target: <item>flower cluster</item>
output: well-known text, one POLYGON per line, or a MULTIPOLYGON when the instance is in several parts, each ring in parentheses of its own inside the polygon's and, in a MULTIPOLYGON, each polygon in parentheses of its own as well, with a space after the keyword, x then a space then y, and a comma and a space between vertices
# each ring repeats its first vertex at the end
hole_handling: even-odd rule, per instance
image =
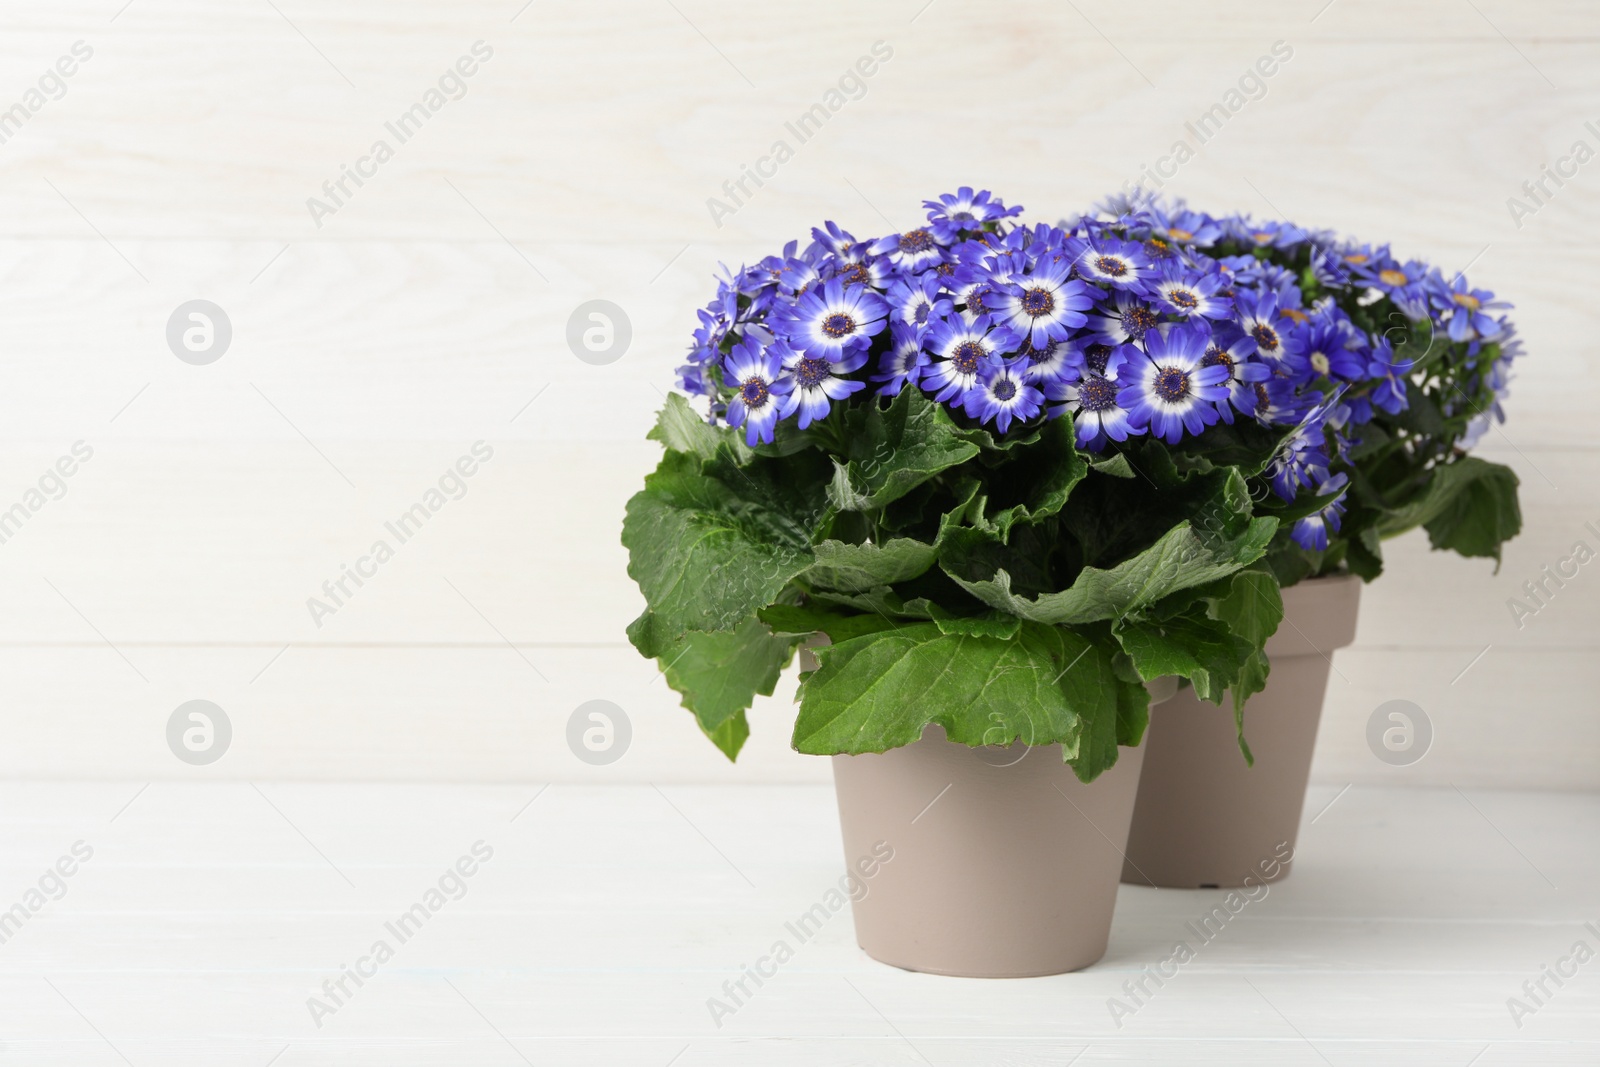
POLYGON ((1079 448, 1095 453, 1145 434, 1175 446, 1241 418, 1289 430, 1266 473, 1273 491, 1288 501, 1309 489, 1320 508, 1296 519, 1291 536, 1303 549, 1324 550, 1344 511, 1349 456, 1378 411, 1394 417, 1411 404, 1417 369, 1408 340, 1425 322, 1428 340, 1455 346, 1458 362, 1477 373, 1481 396, 1460 394, 1475 415, 1453 447, 1469 447, 1496 416, 1518 343, 1494 295, 1418 261, 1399 262, 1387 248, 1348 243, 1331 234, 1242 216, 1215 217, 1142 195, 1102 204, 1098 215, 1053 225, 1016 222, 1021 209, 965 187, 927 202, 927 226, 879 238, 858 239, 832 222, 812 231, 813 241, 726 275, 700 319, 689 362, 678 371, 684 390, 710 398, 710 417, 744 429, 749 445, 773 442, 779 422, 793 417, 803 431, 855 394, 892 395, 913 387, 1000 436, 1070 412, 1079 448))

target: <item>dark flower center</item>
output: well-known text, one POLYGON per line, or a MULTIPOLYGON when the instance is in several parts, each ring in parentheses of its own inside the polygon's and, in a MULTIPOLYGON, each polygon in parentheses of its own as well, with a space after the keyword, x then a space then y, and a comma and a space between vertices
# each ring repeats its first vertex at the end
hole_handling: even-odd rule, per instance
POLYGON ((842 312, 835 312, 824 319, 822 325, 824 331, 830 338, 839 338, 853 333, 856 328, 856 323, 850 315, 842 312))
POLYGON ((857 262, 850 265, 840 272, 840 276, 846 286, 853 284, 864 284, 870 279, 870 271, 864 263, 857 262))
POLYGON ((994 398, 1002 402, 1008 401, 1016 396, 1017 388, 1014 382, 1008 378, 1003 378, 994 384, 992 391, 994 398))
POLYGON ((1279 346, 1279 337, 1276 331, 1269 325, 1263 323, 1255 326, 1251 331, 1251 335, 1260 349, 1266 352, 1275 351, 1279 346))
POLYGON ((957 346, 950 359, 960 373, 966 375, 976 373, 986 353, 983 347, 975 341, 965 341, 957 346))
POLYGON ((927 321, 928 317, 931 312, 931 305, 925 300, 916 305, 914 313, 914 321, 919 325, 923 324, 927 321))
POLYGON ((932 247, 933 242, 928 229, 918 229, 901 234, 898 242, 900 251, 913 253, 925 251, 932 247))
POLYGON ((1051 292, 1043 288, 1036 287, 1027 290, 1021 300, 1021 306, 1026 313, 1033 317, 1037 317, 1049 314, 1053 311, 1055 303, 1051 292))
POLYGON ((1271 402, 1269 393, 1265 384, 1257 382, 1254 386, 1256 397, 1256 407, 1258 412, 1266 412, 1271 406, 1271 402))
POLYGON ((741 398, 746 405, 753 409, 762 407, 769 399, 769 390, 766 382, 758 377, 751 377, 744 381, 741 388, 741 398))
POLYGON ((1113 350, 1111 346, 1099 343, 1094 343, 1086 347, 1085 356, 1088 366, 1097 374, 1104 374, 1109 357, 1113 350))
POLYGON ((1052 340, 1047 342, 1044 348, 1035 348, 1030 340, 1024 339, 1022 351, 1027 357, 1031 363, 1036 364, 1044 363, 1052 358, 1058 346, 1058 342, 1052 340))
POLYGON ((1220 365, 1228 368, 1231 379, 1235 362, 1227 353, 1217 347, 1213 347, 1208 349, 1201 361, 1201 366, 1215 366, 1220 365))
POLYGON ((798 381, 802 388, 813 388, 832 375, 828 360, 808 357, 800 360, 796 369, 796 374, 798 381))
POLYGON ((1094 413, 1102 412, 1115 407, 1118 390, 1117 386, 1105 378, 1097 377, 1088 377, 1079 385, 1079 401, 1082 409, 1094 413))
POLYGON ((1151 237, 1144 242, 1144 247, 1147 253, 1154 259, 1164 259, 1170 257, 1173 253, 1169 243, 1159 238, 1151 237))
POLYGON ((1158 324, 1158 316, 1149 309, 1140 307, 1132 307, 1123 312, 1121 319, 1124 329, 1133 340, 1140 340, 1149 330, 1158 324))
POLYGON ((1189 395, 1190 387, 1190 378, 1186 372, 1177 368, 1166 367, 1159 370, 1153 388, 1157 397, 1169 403, 1179 402, 1189 395))
POLYGON ((1102 274, 1113 277, 1120 277, 1127 273, 1128 267, 1125 261, 1115 256, 1101 255, 1095 261, 1096 269, 1102 274))
POLYGON ((970 222, 975 221, 975 216, 969 211, 964 210, 953 213, 949 217, 952 221, 961 222, 970 222))
POLYGON ((1193 292, 1183 289, 1173 289, 1168 294, 1168 301, 1176 307, 1186 310, 1194 310, 1199 304, 1198 298, 1193 292))

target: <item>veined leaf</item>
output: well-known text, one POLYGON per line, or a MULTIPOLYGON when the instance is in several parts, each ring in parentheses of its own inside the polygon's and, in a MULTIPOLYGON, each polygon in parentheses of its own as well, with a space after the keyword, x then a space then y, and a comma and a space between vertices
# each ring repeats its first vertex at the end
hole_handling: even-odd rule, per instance
POLYGON ((913 578, 927 571, 936 560, 935 546, 910 538, 894 538, 882 543, 850 544, 834 540, 825 540, 813 546, 815 562, 800 578, 805 585, 847 593, 857 593, 913 578))
POLYGON ((704 416, 695 411, 683 395, 675 393, 668 395, 666 403, 659 414, 656 426, 646 434, 647 439, 656 440, 671 450, 692 454, 707 460, 713 458, 720 449, 725 449, 738 463, 746 462, 753 455, 744 442, 740 431, 711 425, 704 416))
POLYGON ((791 635, 778 635, 762 623, 752 618, 734 630, 714 633, 690 632, 664 651, 661 659, 665 680, 670 687, 682 695, 684 707, 693 712, 701 728, 732 761, 749 733, 745 713, 757 695, 770 696, 799 639, 791 635))
POLYGON ((875 403, 851 413, 860 423, 849 428, 850 453, 847 462, 838 466, 828 490, 831 502, 842 511, 881 507, 894 501, 928 479, 979 454, 979 446, 964 439, 943 406, 925 396, 918 388, 903 389, 885 408, 875 403))

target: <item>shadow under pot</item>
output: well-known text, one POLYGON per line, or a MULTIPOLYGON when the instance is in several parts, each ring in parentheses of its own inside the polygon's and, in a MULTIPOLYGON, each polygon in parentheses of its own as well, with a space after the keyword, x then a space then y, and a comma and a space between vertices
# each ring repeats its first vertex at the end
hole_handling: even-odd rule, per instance
MULTIPOLYGON (((1081 783, 1055 746, 968 746, 948 741, 942 727, 929 725, 918 742, 882 753, 832 756, 846 863, 853 872, 871 871, 852 907, 858 945, 874 959, 909 970, 954 976, 994 978, 1040 976, 1074 971, 1098 961, 1106 951, 1125 843, 1144 754, 1143 747, 1121 749, 1117 763, 1090 784, 1081 783)), ((1174 678, 1149 683, 1153 704, 1177 690, 1174 678)))
POLYGON ((1265 648, 1271 665, 1266 689, 1250 698, 1244 707, 1244 732, 1256 762, 1247 766, 1237 744, 1231 695, 1219 706, 1199 700, 1187 686, 1152 713, 1143 746, 1146 751, 1121 878, 1126 883, 1177 888, 1234 887, 1280 879, 1288 874, 1298 833, 1318 727, 1335 651, 1354 641, 1361 582, 1353 574, 1307 580, 1283 590, 1284 620, 1265 648))

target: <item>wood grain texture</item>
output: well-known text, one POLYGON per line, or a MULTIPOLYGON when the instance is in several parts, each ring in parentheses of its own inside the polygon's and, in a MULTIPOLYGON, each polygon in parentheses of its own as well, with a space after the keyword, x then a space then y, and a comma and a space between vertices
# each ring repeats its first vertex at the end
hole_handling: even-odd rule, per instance
POLYGON ((482 1063, 642 1064, 1063 1063, 1341 1064, 1588 1064, 1600 1053, 1592 1025, 1600 1000, 1585 969, 1517 1029, 1504 1002, 1581 938, 1600 903, 1600 869, 1589 843, 1600 828, 1600 806, 1592 794, 1369 787, 1315 789, 1292 874, 1202 942, 1191 931, 1225 893, 1122 887, 1107 957, 1078 974, 1002 982, 936 978, 874 964, 855 947, 848 913, 834 915, 802 943, 785 927, 838 881, 840 860, 831 788, 810 786, 368 786, 262 783, 13 783, 0 785, 0 877, 8 904, 78 840, 94 850, 60 895, 10 936, 0 956, 6 1056, 28 1064, 139 1063, 209 1064, 482 1063), (323 981, 353 963, 477 841, 494 853, 387 963, 317 1028, 306 1005, 323 981), (781 938, 795 955, 719 1028, 706 1002, 781 938), (1196 955, 1118 1026, 1107 1005, 1184 939, 1196 955))
POLYGON ((1390 544, 1388 576, 1367 591, 1357 646, 1339 657, 1316 774, 1325 783, 1395 780, 1365 749, 1360 730, 1376 703, 1402 696, 1436 713, 1437 747, 1404 781, 1596 788, 1592 665, 1600 639, 1600 577, 1585 570, 1519 629, 1505 601, 1600 524, 1600 356, 1592 331, 1600 168, 1591 163, 1518 227, 1504 202, 1600 121, 1600 13, 1577 0, 1435 6, 1344 0, 1279 5, 1088 2, 1029 10, 1024 23, 944 0, 790 10, 694 0, 549 6, 535 2, 207 4, 192 0, 0 6, 0 111, 81 39, 94 55, 0 147, 1 513, 80 439, 95 456, 0 549, 0 656, 9 730, 0 770, 12 775, 196 776, 166 753, 159 729, 178 701, 210 694, 244 726, 220 775, 475 779, 818 781, 826 767, 787 752, 787 695, 760 704, 750 753, 730 769, 620 635, 640 606, 617 537, 623 505, 657 454, 643 439, 719 263, 758 258, 827 217, 864 234, 911 223, 923 196, 959 183, 988 184, 1044 219, 1080 210, 1157 158, 1277 40, 1294 52, 1170 185, 1202 207, 1288 214, 1435 259, 1514 299, 1529 352, 1486 453, 1520 472, 1527 526, 1501 567, 1429 553, 1419 534, 1390 544), (306 606, 479 440, 496 454, 373 578, 317 626, 306 606), (705 205, 881 39, 894 53, 772 179, 718 227, 705 205), (494 55, 320 227, 306 206, 479 39, 494 55), (637 728, 629 757, 598 772, 571 758, 561 733, 575 705, 600 696, 624 705, 637 728), (224 306, 235 329, 229 353, 205 368, 176 361, 163 339, 168 315, 195 296, 224 306), (567 317, 592 297, 619 303, 633 324, 631 348, 616 364, 586 365, 565 346, 567 317))

